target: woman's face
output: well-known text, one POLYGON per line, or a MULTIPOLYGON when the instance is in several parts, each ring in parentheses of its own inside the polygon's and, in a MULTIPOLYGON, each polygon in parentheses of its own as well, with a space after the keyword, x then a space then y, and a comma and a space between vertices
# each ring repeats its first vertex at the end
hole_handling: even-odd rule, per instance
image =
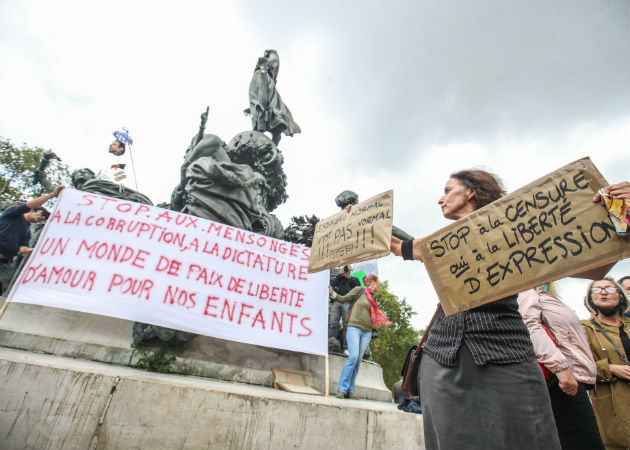
POLYGON ((444 195, 439 199, 438 203, 441 207, 443 215, 446 219, 456 220, 465 216, 476 210, 476 205, 474 202, 474 194, 472 189, 466 187, 456 179, 450 177, 444 189, 444 195))
POLYGON ((380 283, 378 280, 374 279, 372 279, 369 284, 370 289, 374 292, 378 291, 380 288, 380 283))
POLYGON ((608 280, 599 280, 592 284, 591 288, 602 288, 602 291, 598 293, 593 293, 591 290, 591 297, 594 304, 600 307, 607 308, 613 308, 617 306, 621 300, 620 295, 614 283, 608 280), (612 287, 616 288, 614 293, 610 293, 603 289, 607 287, 612 287))

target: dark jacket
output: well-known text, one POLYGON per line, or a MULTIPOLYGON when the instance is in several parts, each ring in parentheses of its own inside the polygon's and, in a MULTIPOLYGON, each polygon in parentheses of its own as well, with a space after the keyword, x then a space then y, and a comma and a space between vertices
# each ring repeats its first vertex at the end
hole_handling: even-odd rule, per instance
POLYGON ((12 206, 4 210, 0 216, 0 254, 9 259, 13 258, 18 252, 20 246, 28 246, 30 238, 30 229, 29 224, 23 216, 31 210, 24 204, 20 205, 12 206))
POLYGON ((344 295, 348 293, 352 289, 355 287, 360 286, 360 283, 358 279, 354 277, 347 278, 342 274, 338 274, 335 279, 331 281, 331 285, 336 293, 340 295, 344 295))

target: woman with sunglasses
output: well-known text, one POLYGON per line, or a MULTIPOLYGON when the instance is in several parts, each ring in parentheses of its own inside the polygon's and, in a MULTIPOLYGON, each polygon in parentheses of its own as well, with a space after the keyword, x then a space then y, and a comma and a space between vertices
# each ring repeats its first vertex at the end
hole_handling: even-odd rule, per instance
POLYGON ((582 321, 597 368, 596 387, 595 391, 589 391, 599 428, 606 449, 630 449, 630 364, 628 360, 630 353, 630 319, 622 315, 628 308, 628 298, 620 285, 610 277, 590 283, 585 299, 585 305, 595 316, 591 319, 582 321))

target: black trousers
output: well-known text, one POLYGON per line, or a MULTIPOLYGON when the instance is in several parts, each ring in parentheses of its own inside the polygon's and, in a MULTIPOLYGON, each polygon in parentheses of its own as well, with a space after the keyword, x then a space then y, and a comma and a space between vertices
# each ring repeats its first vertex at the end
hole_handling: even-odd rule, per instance
POLYGON ((578 393, 574 396, 568 395, 561 390, 556 379, 554 384, 549 388, 549 393, 553 412, 562 448, 565 450, 582 449, 587 450, 604 450, 605 448, 600 435, 593 409, 588 396, 586 388, 581 382, 578 386, 578 393))

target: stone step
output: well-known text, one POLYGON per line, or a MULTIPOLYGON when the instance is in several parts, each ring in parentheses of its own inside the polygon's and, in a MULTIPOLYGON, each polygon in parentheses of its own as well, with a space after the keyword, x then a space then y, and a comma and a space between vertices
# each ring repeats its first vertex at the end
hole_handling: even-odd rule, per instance
POLYGON ((0 376, 3 382, 0 388, 0 448, 13 449, 200 449, 424 449, 421 415, 400 412, 394 403, 297 394, 262 386, 192 376, 154 373, 119 365, 4 348, 0 347, 0 376))

